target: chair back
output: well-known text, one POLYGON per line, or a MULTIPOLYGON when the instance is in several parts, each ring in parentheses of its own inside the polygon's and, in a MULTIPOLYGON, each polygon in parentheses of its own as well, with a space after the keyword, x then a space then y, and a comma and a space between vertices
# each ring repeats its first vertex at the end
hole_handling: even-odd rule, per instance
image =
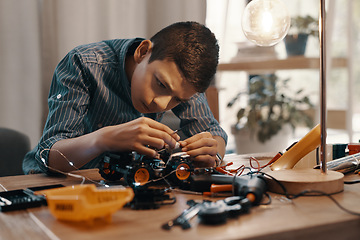
POLYGON ((30 149, 30 140, 28 136, 18 131, 12 129, 6 128, 0 128, 0 177, 5 176, 19 175, 24 174, 22 170, 22 163, 25 155, 30 149))

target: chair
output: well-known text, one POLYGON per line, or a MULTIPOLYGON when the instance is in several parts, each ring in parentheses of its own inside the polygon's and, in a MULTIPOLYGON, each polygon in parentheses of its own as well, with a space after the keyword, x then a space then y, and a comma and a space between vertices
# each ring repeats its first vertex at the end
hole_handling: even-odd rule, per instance
POLYGON ((0 128, 0 177, 4 176, 19 175, 24 174, 22 170, 22 162, 26 153, 30 150, 30 140, 28 136, 15 130, 7 128, 0 128))

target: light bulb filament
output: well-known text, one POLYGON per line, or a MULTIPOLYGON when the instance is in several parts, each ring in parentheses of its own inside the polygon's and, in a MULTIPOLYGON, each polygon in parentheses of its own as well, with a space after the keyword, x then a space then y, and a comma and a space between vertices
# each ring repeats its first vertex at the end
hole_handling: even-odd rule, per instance
POLYGON ((273 23, 273 19, 271 13, 267 11, 263 13, 261 23, 263 31, 267 33, 271 32, 273 23))
POLYGON ((285 4, 280 0, 252 0, 245 8, 242 20, 242 28, 245 35, 249 40, 260 46, 272 46, 279 42, 284 38, 288 31, 290 26, 290 17, 286 8, 285 4))

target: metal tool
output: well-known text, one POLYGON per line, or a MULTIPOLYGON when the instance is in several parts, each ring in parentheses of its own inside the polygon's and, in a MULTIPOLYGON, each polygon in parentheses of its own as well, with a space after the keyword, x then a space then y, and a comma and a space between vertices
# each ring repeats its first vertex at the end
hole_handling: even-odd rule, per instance
POLYGON ((199 120, 195 119, 191 119, 189 120, 185 123, 184 124, 183 126, 175 130, 175 131, 170 134, 171 135, 172 135, 178 132, 183 130, 183 128, 194 122, 196 122, 199 120))
POLYGON ((166 230, 169 230, 174 226, 178 225, 182 227, 182 229, 189 229, 191 226, 189 222, 189 220, 196 216, 201 208, 201 203, 197 203, 193 200, 191 200, 187 201, 187 203, 190 207, 182 212, 180 215, 173 220, 171 220, 168 222, 162 225, 162 228, 166 230))
MULTIPOLYGON (((161 149, 156 152, 160 155, 159 156, 166 154, 172 155, 173 151, 177 151, 177 150, 181 149, 180 143, 178 142, 177 141, 174 148, 171 148, 167 145, 163 146, 165 147, 161 149)), ((177 133, 183 130, 183 128, 188 126, 190 124, 199 120, 195 119, 192 119, 190 120, 189 120, 181 127, 173 131, 170 135, 176 134, 177 133)), ((203 131, 207 131, 209 129, 207 129, 203 131)))
MULTIPOLYGON (((357 154, 350 155, 340 158, 327 162, 326 166, 328 170, 331 170, 341 172, 345 174, 346 173, 353 172, 360 168, 360 153, 355 153, 357 154)), ((313 168, 318 169, 320 168, 320 165, 318 165, 313 168)))

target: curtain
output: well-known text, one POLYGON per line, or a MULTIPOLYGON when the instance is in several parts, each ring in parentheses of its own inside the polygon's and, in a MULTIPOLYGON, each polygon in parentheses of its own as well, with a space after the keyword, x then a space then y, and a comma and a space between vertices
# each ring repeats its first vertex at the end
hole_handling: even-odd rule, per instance
POLYGON ((36 145, 40 137, 48 111, 47 106, 47 97, 53 73, 58 62, 73 48, 78 45, 107 39, 141 37, 148 38, 162 28, 176 21, 197 21, 204 24, 206 13, 206 0, 72 0, 0 0, 0 126, 18 130, 30 136, 32 146, 36 145))

